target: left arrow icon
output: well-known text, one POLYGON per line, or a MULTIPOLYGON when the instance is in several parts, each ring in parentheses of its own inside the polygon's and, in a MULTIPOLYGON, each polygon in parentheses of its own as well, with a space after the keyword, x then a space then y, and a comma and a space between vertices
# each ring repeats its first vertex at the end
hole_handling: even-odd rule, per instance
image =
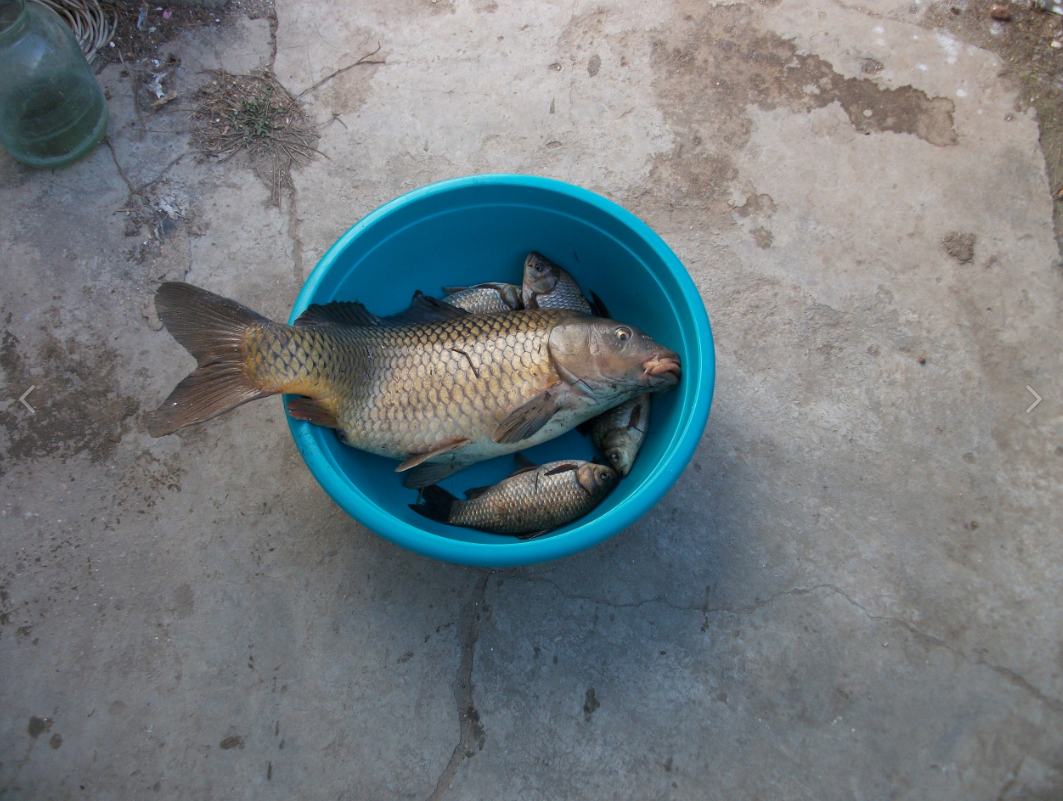
POLYGON ((26 400, 26 398, 35 388, 35 386, 32 386, 21 395, 18 400, 28 409, 31 414, 35 414, 35 411, 26 400))

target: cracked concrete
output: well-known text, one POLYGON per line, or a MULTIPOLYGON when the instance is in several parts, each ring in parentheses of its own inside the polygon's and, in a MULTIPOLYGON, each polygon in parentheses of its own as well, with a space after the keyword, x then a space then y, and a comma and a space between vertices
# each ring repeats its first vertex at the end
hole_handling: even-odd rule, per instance
POLYGON ((180 59, 174 103, 138 116, 121 65, 105 68, 113 146, 62 172, 36 173, 0 156, 0 247, 8 277, 0 289, 0 796, 13 798, 666 799, 1053 799, 1063 794, 1063 498, 1062 278, 1037 122, 994 55, 929 26, 923 5, 895 0, 793 0, 756 4, 495 3, 488 0, 279 1, 275 25, 232 8, 221 27, 184 33, 165 50, 180 59), (143 420, 192 364, 155 319, 149 300, 159 280, 187 279, 282 319, 317 259, 357 219, 399 193, 435 180, 488 170, 534 173, 573 181, 626 205, 662 235, 687 266, 707 305, 717 341, 718 378, 711 420, 691 465, 660 504, 620 536, 559 563, 488 572, 435 563, 397 549, 346 518, 310 478, 289 437, 279 402, 256 403, 176 436, 150 440, 143 420), (379 48, 378 63, 345 70, 304 96, 323 154, 293 176, 296 191, 269 208, 269 191, 242 162, 202 163, 188 149, 190 96, 214 70, 270 67, 294 95, 379 48), (33 417, 15 400, 32 384, 33 417), (1028 383, 1045 399, 1030 415, 1028 383), (160 229, 163 204, 180 212, 160 229))

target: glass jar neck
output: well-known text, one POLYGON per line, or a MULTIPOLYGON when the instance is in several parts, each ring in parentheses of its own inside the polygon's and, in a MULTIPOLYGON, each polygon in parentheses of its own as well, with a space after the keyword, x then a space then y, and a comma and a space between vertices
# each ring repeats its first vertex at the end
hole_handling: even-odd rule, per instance
POLYGON ((0 0, 0 45, 11 39, 17 38, 27 25, 27 14, 25 0, 0 0))

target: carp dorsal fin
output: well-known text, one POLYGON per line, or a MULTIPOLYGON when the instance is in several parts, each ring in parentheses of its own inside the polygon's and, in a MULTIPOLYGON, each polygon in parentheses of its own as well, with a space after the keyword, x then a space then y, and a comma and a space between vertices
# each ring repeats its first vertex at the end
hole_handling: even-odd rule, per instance
POLYGON ((382 319, 368 311, 362 303, 355 301, 335 301, 325 304, 311 304, 292 325, 297 327, 340 326, 379 326, 383 324, 382 319))
POLYGON ((457 317, 467 316, 468 312, 437 299, 426 296, 418 289, 414 294, 409 308, 397 314, 382 318, 382 325, 404 325, 440 322, 457 317))
POLYGON ((514 455, 514 459, 519 468, 518 472, 530 469, 535 469, 539 466, 522 453, 516 452, 514 455))
POLYGON ((448 296, 451 295, 456 294, 460 292, 466 291, 471 287, 465 286, 443 286, 442 289, 443 293, 448 296))
POLYGON ((594 424, 597 418, 592 418, 581 423, 576 426, 576 430, 583 436, 589 436, 593 429, 594 424))
POLYGON ((298 327, 339 326, 397 326, 414 324, 439 322, 468 314, 464 311, 434 298, 427 297, 418 289, 414 294, 409 308, 397 314, 384 317, 380 317, 368 311, 362 303, 355 301, 335 301, 325 304, 311 304, 293 324, 298 327))
POLYGON ((493 441, 500 444, 511 444, 530 438, 536 433, 562 408, 569 395, 567 385, 559 381, 515 409, 499 424, 492 436, 493 441))
POLYGON ((464 494, 467 500, 474 500, 480 497, 493 487, 489 485, 487 486, 477 487, 466 490, 464 494))

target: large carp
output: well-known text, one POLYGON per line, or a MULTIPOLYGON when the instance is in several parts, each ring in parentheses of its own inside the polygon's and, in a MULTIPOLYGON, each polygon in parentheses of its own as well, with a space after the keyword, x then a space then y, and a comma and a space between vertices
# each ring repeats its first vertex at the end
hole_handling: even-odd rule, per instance
POLYGON ((198 361, 198 368, 180 383, 153 416, 148 431, 158 437, 211 418, 251 400, 281 393, 299 395, 286 406, 292 417, 336 429, 344 444, 400 461, 397 471, 408 471, 406 486, 422 487, 443 479, 470 464, 544 442, 639 394, 672 388, 680 378, 679 356, 633 326, 562 310, 526 310, 478 316, 424 297, 409 310, 392 318, 377 318, 358 303, 341 302, 312 307, 292 326, 274 322, 233 301, 185 283, 164 283, 156 293, 156 308, 167 329, 198 361))

